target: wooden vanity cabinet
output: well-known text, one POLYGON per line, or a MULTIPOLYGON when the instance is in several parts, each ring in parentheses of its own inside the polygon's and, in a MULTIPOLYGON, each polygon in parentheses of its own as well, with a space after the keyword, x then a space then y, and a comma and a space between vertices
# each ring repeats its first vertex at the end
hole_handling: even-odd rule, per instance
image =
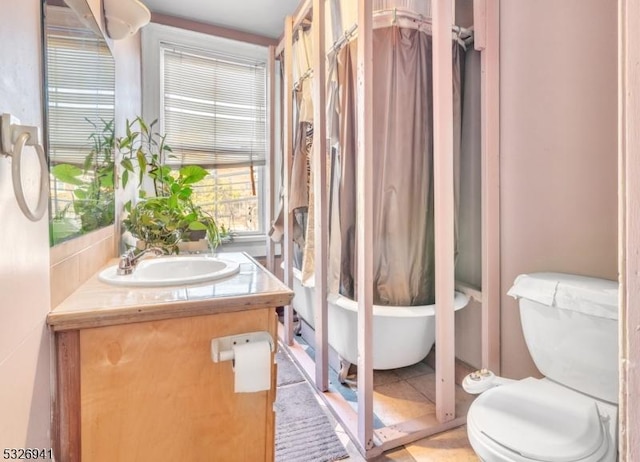
POLYGON ((254 393, 234 393, 234 377, 231 361, 216 363, 211 360, 210 343, 213 338, 255 331, 267 331, 277 340, 275 307, 252 307, 248 310, 128 323, 55 332, 57 370, 54 424, 57 461, 63 462, 83 462, 240 461, 252 462, 272 461, 274 457, 274 412, 276 365, 272 365, 272 389, 254 393))

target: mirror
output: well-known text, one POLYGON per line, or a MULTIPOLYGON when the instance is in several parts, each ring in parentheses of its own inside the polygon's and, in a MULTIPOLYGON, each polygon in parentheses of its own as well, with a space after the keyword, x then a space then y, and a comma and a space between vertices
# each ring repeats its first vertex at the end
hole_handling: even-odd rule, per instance
POLYGON ((115 64, 109 48, 85 0, 73 0, 71 9, 63 0, 44 0, 43 9, 44 16, 43 25, 45 81, 45 134, 50 170, 50 243, 54 245, 114 223, 115 210, 114 195, 114 126, 115 104, 115 64))

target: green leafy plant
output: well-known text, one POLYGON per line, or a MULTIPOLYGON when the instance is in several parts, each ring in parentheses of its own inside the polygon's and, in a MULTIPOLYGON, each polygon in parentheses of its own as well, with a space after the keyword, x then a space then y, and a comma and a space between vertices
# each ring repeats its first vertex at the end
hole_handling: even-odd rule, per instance
MULTIPOLYGON (((101 120, 101 127, 90 120, 86 119, 95 129, 90 138, 92 145, 90 152, 86 155, 81 166, 65 163, 54 165, 51 169, 51 173, 56 180, 74 186, 72 207, 75 215, 80 221, 79 233, 86 233, 114 223, 115 211, 114 166, 114 147, 115 143, 114 130, 114 120, 108 121, 101 120)), ((68 206, 53 219, 66 222, 70 220, 67 215, 69 210, 68 206)))
POLYGON ((156 120, 148 125, 140 116, 132 121, 127 121, 126 136, 117 140, 117 144, 122 156, 120 164, 122 168, 121 182, 124 189, 133 178, 137 177, 138 196, 136 202, 128 201, 124 207, 127 215, 123 222, 124 227, 135 237, 143 241, 147 247, 152 246, 164 248, 167 253, 179 253, 178 242, 188 240, 198 232, 204 232, 211 248, 217 247, 221 241, 221 231, 218 227, 213 216, 194 203, 192 198, 193 186, 204 179, 209 174, 203 167, 195 165, 184 166, 175 172, 165 162, 171 155, 171 149, 165 142, 165 137, 155 131, 156 120))

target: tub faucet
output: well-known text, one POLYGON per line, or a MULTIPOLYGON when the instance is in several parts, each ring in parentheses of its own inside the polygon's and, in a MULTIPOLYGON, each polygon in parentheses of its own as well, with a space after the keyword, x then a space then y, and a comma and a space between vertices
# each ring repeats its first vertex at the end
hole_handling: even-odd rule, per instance
POLYGON ((155 256, 159 256, 164 254, 163 250, 157 247, 151 247, 141 251, 137 256, 132 248, 124 254, 121 255, 118 266, 117 273, 119 275, 130 275, 134 270, 137 264, 142 258, 152 252, 155 256))

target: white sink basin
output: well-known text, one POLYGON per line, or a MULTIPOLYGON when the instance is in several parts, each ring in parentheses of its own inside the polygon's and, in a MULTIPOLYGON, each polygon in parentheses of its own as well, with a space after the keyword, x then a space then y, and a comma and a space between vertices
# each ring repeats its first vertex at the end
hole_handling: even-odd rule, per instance
POLYGON ((240 264, 232 261, 204 256, 170 256, 144 259, 137 264, 132 274, 128 275, 117 275, 117 265, 111 266, 99 273, 98 279, 104 283, 120 286, 152 287, 191 284, 217 280, 238 273, 240 264))

